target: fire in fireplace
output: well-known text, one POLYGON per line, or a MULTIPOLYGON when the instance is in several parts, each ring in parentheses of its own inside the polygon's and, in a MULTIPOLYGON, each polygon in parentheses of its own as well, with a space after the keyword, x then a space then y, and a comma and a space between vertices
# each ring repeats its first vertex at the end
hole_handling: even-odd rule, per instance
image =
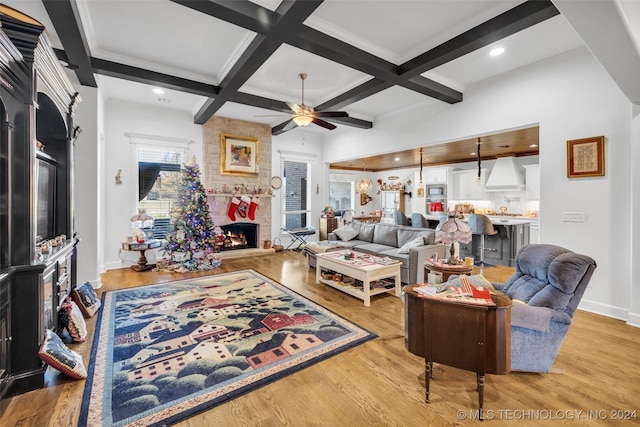
POLYGON ((224 237, 223 244, 220 249, 224 251, 232 250, 254 248, 258 248, 259 224, 251 223, 233 223, 220 226, 224 237))

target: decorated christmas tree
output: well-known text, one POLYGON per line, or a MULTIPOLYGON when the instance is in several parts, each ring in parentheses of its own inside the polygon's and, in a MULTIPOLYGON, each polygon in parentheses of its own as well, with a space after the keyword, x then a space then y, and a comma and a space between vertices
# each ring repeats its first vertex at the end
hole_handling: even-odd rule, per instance
POLYGON ((200 179, 200 171, 194 157, 190 164, 184 165, 178 199, 171 218, 172 230, 166 237, 167 241, 166 249, 174 261, 177 253, 182 254, 182 262, 189 270, 202 269, 203 265, 217 267, 219 263, 219 257, 211 255, 217 254, 221 233, 220 228, 215 226, 210 214, 205 190, 200 179), (201 261, 194 260, 194 254, 201 252, 204 256, 201 261))

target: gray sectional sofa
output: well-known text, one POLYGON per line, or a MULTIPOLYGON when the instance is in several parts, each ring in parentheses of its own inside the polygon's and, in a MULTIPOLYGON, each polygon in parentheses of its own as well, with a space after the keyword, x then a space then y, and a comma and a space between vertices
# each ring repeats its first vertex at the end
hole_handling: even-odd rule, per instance
MULTIPOLYGON (((353 249, 357 251, 384 257, 389 257, 401 261, 401 281, 405 284, 414 284, 424 282, 424 261, 435 253, 441 258, 445 257, 445 245, 435 243, 435 230, 427 228, 419 228, 381 223, 371 224, 352 222, 328 234, 328 240, 338 243, 343 247, 353 249)), ((315 268, 315 257, 309 257, 309 265, 315 268)))

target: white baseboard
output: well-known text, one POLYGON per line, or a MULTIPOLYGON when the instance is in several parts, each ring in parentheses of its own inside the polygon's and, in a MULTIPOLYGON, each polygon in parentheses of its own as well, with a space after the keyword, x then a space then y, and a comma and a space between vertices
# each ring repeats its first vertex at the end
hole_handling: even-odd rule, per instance
POLYGON ((593 301, 583 299, 577 308, 579 309, 601 315, 618 319, 628 321, 629 314, 629 310, 625 308, 608 305, 593 301))
POLYGON ((638 327, 640 328, 640 313, 631 313, 631 311, 628 315, 627 324, 631 326, 638 327))

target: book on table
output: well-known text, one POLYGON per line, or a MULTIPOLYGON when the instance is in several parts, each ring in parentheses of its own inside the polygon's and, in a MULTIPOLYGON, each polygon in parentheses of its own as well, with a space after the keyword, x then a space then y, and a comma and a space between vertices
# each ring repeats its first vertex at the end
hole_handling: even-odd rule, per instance
POLYGON ((463 280, 467 276, 462 276, 463 286, 453 286, 445 284, 429 284, 427 283, 414 287, 419 296, 438 299, 455 301, 473 304, 493 306, 495 304, 492 299, 489 290, 485 288, 473 286, 468 280, 463 280))

